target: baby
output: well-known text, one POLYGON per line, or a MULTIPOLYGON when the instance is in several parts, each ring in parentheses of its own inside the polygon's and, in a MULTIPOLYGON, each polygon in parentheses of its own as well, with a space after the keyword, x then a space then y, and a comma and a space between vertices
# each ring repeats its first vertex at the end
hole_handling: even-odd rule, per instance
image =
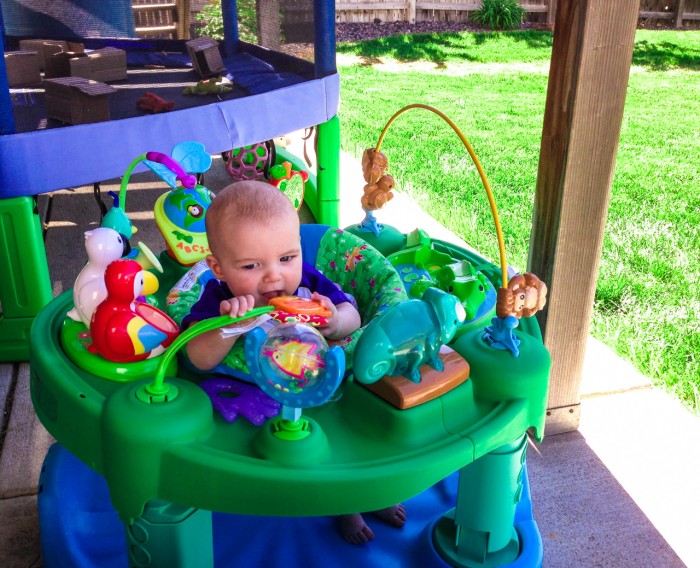
MULTIPOLYGON (((302 261, 299 220, 291 201, 278 189, 266 183, 257 181, 242 181, 228 186, 215 197, 206 214, 206 230, 211 254, 205 259, 215 278, 207 282, 200 298, 182 322, 183 329, 200 320, 222 315, 240 318, 254 308, 267 306, 271 298, 289 295, 306 297, 319 302, 332 313, 326 324, 317 328, 328 339, 342 339, 361 327, 360 316, 352 301, 340 288, 312 266, 302 261)), ((193 365, 203 371, 213 369, 224 359, 241 335, 223 336, 220 330, 212 330, 191 340, 186 347, 188 358, 193 365)), ((339 531, 350 543, 361 544, 373 539, 374 535, 360 514, 338 516, 339 531)), ((373 513, 392 526, 404 526, 406 516, 404 506, 397 505, 373 513)), ((230 324, 232 328, 250 325, 250 319, 230 324)))

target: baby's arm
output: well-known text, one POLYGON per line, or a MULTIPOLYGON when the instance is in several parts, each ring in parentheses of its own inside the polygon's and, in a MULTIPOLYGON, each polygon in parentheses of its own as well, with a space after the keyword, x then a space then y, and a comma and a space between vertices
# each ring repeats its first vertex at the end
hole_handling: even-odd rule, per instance
POLYGON ((336 305, 328 298, 316 292, 311 295, 311 299, 321 303, 324 307, 332 312, 332 316, 328 318, 328 323, 318 328, 321 333, 328 339, 341 339, 349 335, 361 327, 361 320, 358 310, 349 302, 344 302, 336 305))
MULTIPOLYGON (((190 361, 196 368, 205 371, 213 368, 222 361, 240 336, 223 337, 219 328, 197 336, 188 342, 186 346, 187 354, 190 361)), ((220 315, 228 315, 232 318, 241 317, 254 308, 254 298, 250 296, 241 296, 222 301, 220 305, 220 315)), ((229 327, 243 327, 252 321, 248 319, 233 323, 229 327)))

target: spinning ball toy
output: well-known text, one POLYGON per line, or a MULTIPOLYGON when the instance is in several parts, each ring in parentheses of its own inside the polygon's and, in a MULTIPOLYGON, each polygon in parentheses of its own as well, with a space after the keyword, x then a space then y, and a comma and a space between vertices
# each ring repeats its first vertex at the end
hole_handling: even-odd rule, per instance
MULTIPOLYGON (((287 323, 273 329, 261 347, 259 353, 261 372, 267 383, 293 400, 295 395, 302 395, 306 392, 316 389, 323 380, 325 373, 325 355, 328 349, 327 343, 321 334, 311 327, 296 323, 287 323)), ((297 398, 296 401, 298 405, 302 401, 297 398)))
POLYGON ((261 328, 255 328, 246 336, 245 355, 249 369, 256 382, 266 394, 283 405, 281 415, 281 430, 305 431, 303 424, 298 424, 301 420, 301 409, 320 405, 329 400, 342 380, 345 368, 344 351, 338 346, 329 349, 323 336, 311 326, 299 323, 289 322, 277 326, 267 336, 261 328))

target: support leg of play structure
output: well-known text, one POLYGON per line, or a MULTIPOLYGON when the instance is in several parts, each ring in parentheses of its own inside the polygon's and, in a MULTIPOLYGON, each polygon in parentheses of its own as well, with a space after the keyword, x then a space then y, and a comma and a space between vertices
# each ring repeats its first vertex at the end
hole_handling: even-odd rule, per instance
POLYGON ((212 514, 210 511, 177 505, 161 501, 152 501, 147 504, 143 514, 132 523, 126 525, 127 546, 130 568, 141 568, 161 566, 172 568, 181 568, 199 566, 206 568, 213 566, 212 514))
POLYGON ((29 359, 29 334, 31 325, 38 311, 52 299, 52 291, 47 265, 41 225, 34 197, 24 197, 0 199, 0 288, 0 304, 2 308, 0 315, 0 361, 20 361, 29 359))
POLYGON ((501 566, 513 563, 519 556, 521 547, 518 535, 514 527, 515 511, 523 490, 523 479, 527 438, 525 435, 480 458, 460 471, 456 508, 449 512, 435 525, 434 544, 441 556, 451 565, 466 568, 501 566))
POLYGON ((339 118, 335 116, 325 123, 318 125, 317 173, 318 193, 318 200, 317 223, 338 227, 339 195, 340 179, 339 164, 340 142, 340 131, 339 118))

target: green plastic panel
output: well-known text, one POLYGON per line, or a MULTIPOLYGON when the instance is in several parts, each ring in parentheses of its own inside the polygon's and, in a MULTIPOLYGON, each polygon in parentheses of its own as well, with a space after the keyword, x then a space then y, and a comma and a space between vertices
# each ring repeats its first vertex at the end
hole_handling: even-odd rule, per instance
POLYGON ((7 199, 0 199, 0 286, 0 301, 2 312, 0 316, 0 361, 19 361, 28 359, 28 334, 32 319, 52 298, 52 294, 40 219, 36 209, 36 203, 33 197, 18 197, 7 199))

